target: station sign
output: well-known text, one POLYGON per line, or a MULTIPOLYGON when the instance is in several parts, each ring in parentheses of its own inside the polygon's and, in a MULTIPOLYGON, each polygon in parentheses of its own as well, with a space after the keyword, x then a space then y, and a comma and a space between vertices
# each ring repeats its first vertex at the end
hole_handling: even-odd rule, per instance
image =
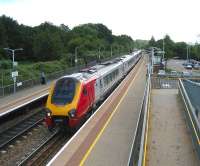
POLYGON ((13 80, 15 84, 16 82, 16 77, 13 77, 13 80))
POLYGON ((164 54, 166 52, 164 51, 157 51, 156 53, 160 54, 164 54))
POLYGON ((18 82, 17 85, 17 87, 22 86, 22 82, 18 82))
POLYGON ((12 71, 12 78, 13 78, 18 76, 18 71, 14 71, 13 73, 12 71))
POLYGON ((14 61, 16 62, 13 62, 13 66, 18 66, 18 62, 14 61))

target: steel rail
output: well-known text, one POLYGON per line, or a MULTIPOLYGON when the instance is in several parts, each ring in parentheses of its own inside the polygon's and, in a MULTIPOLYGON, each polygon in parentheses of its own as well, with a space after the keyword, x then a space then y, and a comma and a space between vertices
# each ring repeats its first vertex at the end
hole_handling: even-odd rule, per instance
POLYGON ((0 142, 0 149, 2 149, 9 144, 25 133, 32 129, 34 127, 41 123, 43 120, 43 113, 40 111, 39 113, 32 115, 34 116, 29 117, 21 122, 20 122, 16 125, 14 127, 10 128, 7 130, 1 133, 0 142), (33 123, 30 123, 31 122, 33 123))
POLYGON ((62 144, 64 142, 59 140, 63 139, 63 134, 58 130, 56 130, 47 140, 40 145, 31 153, 23 160, 18 164, 18 166, 29 165, 34 165, 34 163, 38 165, 41 165, 37 162, 43 158, 41 162, 45 162, 44 161, 46 157, 44 157, 43 159, 44 154, 45 156, 49 156, 46 153, 52 152, 53 146, 58 146, 58 144, 62 144), (42 149, 45 149, 43 152, 42 149), (46 145, 47 147, 45 150, 46 145), (39 155, 39 156, 36 155, 40 154, 39 155), (49 144, 49 148, 48 146, 49 144))

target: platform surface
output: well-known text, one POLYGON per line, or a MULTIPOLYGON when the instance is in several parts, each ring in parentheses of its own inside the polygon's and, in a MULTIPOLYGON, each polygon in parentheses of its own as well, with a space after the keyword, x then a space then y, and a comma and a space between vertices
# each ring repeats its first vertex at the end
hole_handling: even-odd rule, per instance
POLYGON ((17 107, 18 106, 30 101, 45 94, 47 94, 51 83, 49 82, 48 84, 44 85, 40 85, 34 86, 30 88, 25 89, 10 95, 0 98, 0 116, 4 114, 5 112, 9 112, 9 110, 11 110, 17 107))
POLYGON ((84 163, 84 165, 109 166, 113 165, 118 166, 127 165, 129 157, 131 146, 139 115, 140 110, 145 87, 146 75, 146 68, 142 67, 138 72, 136 76, 133 81, 132 81, 128 90, 124 97, 121 101, 116 109, 116 112, 111 120, 106 127, 106 128, 94 147, 84 163))
POLYGON ((149 128, 149 132, 147 156, 147 165, 150 166, 195 166, 200 165, 200 161, 198 159, 193 147, 191 137, 190 139, 189 131, 186 126, 186 122, 184 118, 184 107, 182 102, 178 94, 178 89, 153 89, 151 95, 150 121, 149 128))

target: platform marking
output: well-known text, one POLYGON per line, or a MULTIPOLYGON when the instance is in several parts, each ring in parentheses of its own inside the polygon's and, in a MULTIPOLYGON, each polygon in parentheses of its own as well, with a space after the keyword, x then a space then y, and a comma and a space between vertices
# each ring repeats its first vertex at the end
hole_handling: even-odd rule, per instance
POLYGON ((114 110, 111 114, 107 121, 104 125, 103 127, 93 142, 84 156, 79 165, 82 166, 84 165, 84 163, 88 157, 94 147, 103 133, 106 127, 107 127, 113 116, 117 110, 119 106, 123 100, 126 95, 127 95, 128 91, 132 85, 135 80, 135 79, 138 75, 141 72, 138 72, 142 69, 141 67, 142 63, 141 62, 139 69, 136 74, 135 76, 126 90, 124 94, 117 105, 114 110))
POLYGON ((24 96, 22 97, 7 104, 0 107, 0 109, 4 109, 6 107, 12 106, 17 103, 29 98, 34 96, 35 95, 39 94, 45 91, 49 90, 50 87, 46 88, 45 88, 41 90, 39 90, 31 94, 32 95, 24 96))
POLYGON ((19 108, 24 106, 37 100, 48 95, 50 93, 46 93, 38 97, 28 101, 22 104, 8 110, 2 113, 0 113, 0 117, 4 116, 9 113, 19 108))
POLYGON ((147 149, 148 143, 148 136, 149 128, 150 114, 149 116, 150 112, 150 105, 151 103, 150 102, 151 98, 150 100, 151 92, 151 86, 150 89, 148 99, 148 107, 147 111, 148 109, 147 120, 146 133, 145 142, 144 153, 143 162, 143 166, 147 165, 146 164, 147 149))

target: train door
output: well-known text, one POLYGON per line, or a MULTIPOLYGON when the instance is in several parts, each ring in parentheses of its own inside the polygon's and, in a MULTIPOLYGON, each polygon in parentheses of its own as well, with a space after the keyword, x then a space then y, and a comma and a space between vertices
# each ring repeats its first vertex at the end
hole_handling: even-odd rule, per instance
POLYGON ((94 102, 95 98, 95 93, 94 86, 95 88, 95 83, 93 80, 92 83, 91 81, 89 85, 88 83, 88 87, 89 95, 88 93, 89 97, 88 95, 89 98, 90 106, 92 106, 94 102))
POLYGON ((102 83, 100 78, 98 78, 97 80, 96 78, 95 89, 95 98, 96 102, 100 100, 101 94, 101 89, 104 89, 102 87, 102 83))
POLYGON ((125 62, 123 62, 122 69, 122 76, 125 76, 126 70, 126 66, 125 62))

